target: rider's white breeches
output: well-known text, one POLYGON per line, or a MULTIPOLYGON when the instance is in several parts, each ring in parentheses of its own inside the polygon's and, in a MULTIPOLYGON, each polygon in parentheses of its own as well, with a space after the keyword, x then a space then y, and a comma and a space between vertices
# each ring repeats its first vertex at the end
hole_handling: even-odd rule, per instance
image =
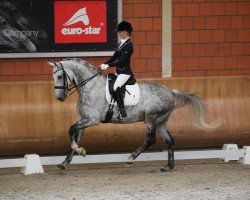
POLYGON ((124 74, 120 74, 118 75, 113 87, 113 88, 115 92, 118 87, 122 87, 127 81, 130 77, 131 75, 124 74))

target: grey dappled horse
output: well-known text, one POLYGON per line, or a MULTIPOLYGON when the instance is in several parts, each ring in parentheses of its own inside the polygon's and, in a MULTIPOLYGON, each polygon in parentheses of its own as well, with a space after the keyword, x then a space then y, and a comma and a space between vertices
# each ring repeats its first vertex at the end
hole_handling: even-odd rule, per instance
MULTIPOLYGON (((177 108, 183 107, 187 105, 191 107, 192 113, 192 121, 196 127, 205 130, 210 128, 214 125, 210 125, 204 122, 203 117, 204 106, 201 100, 196 95, 175 90, 171 90, 166 87, 153 83, 139 84, 141 94, 139 103, 134 106, 125 106, 128 116, 128 117, 121 120, 117 119, 118 111, 117 107, 114 108, 114 114, 111 123, 116 123, 123 124, 144 121, 146 125, 147 137, 145 143, 129 156, 128 162, 132 163, 142 152, 156 142, 156 132, 160 134, 160 135, 166 143, 168 148, 168 164, 161 169, 163 171, 167 171, 174 168, 174 140, 170 133, 166 128, 166 124, 172 111, 177 108)), ((66 158, 58 167, 64 169, 72 160, 74 152, 84 156, 86 155, 84 148, 78 146, 81 137, 85 129, 92 126, 100 124, 104 119, 109 105, 106 100, 105 92, 106 88, 106 82, 107 76, 99 74, 98 69, 83 60, 73 58, 75 59, 65 59, 59 62, 48 62, 53 68, 53 75, 55 87, 55 95, 58 101, 65 101, 71 83, 73 83, 79 95, 77 106, 78 116, 78 121, 70 127, 69 132, 71 143, 71 148, 66 158)))

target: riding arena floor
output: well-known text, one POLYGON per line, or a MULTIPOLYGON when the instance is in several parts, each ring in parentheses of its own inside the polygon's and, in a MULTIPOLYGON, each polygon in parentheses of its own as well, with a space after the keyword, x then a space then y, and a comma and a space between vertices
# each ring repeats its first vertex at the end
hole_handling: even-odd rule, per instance
POLYGON ((175 169, 169 172, 161 172, 160 169, 165 162, 137 162, 131 167, 125 167, 123 163, 107 164, 69 165, 66 170, 61 170, 54 166, 44 166, 45 174, 24 175, 20 173, 20 168, 0 169, 0 199, 3 200, 32 200, 30 199, 39 200, 232 200, 238 199, 241 200, 250 200, 250 165, 243 165, 235 161, 231 161, 227 163, 218 159, 208 159, 210 160, 181 161, 177 161, 175 169))

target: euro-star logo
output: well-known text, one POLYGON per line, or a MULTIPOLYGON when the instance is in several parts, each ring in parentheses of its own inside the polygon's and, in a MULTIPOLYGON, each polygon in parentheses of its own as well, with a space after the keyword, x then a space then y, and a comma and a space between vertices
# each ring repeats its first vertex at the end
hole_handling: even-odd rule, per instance
MULTIPOLYGON (((100 34, 101 28, 102 27, 93 27, 89 26, 84 29, 80 28, 64 28, 62 29, 62 33, 63 35, 80 34, 100 34)), ((86 7, 81 9, 79 9, 66 23, 62 26, 69 26, 76 23, 81 22, 85 25, 89 25, 89 18, 86 11, 86 7)))
POLYGON ((55 43, 78 43, 105 42, 107 41, 106 20, 107 16, 106 15, 106 1, 80 1, 82 2, 77 1, 73 2, 73 1, 68 2, 62 1, 55 1, 55 43))
POLYGON ((89 25, 89 19, 86 11, 86 7, 81 9, 79 9, 66 23, 62 26, 68 26, 76 23, 81 21, 81 23, 82 21, 84 25, 89 25))

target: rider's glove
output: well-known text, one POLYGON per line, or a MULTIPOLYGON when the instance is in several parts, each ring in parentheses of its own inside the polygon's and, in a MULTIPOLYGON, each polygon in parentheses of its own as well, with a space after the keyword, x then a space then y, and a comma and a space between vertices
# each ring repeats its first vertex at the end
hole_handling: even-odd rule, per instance
POLYGON ((107 64, 101 64, 99 68, 103 71, 103 70, 107 70, 109 67, 109 65, 107 64))

